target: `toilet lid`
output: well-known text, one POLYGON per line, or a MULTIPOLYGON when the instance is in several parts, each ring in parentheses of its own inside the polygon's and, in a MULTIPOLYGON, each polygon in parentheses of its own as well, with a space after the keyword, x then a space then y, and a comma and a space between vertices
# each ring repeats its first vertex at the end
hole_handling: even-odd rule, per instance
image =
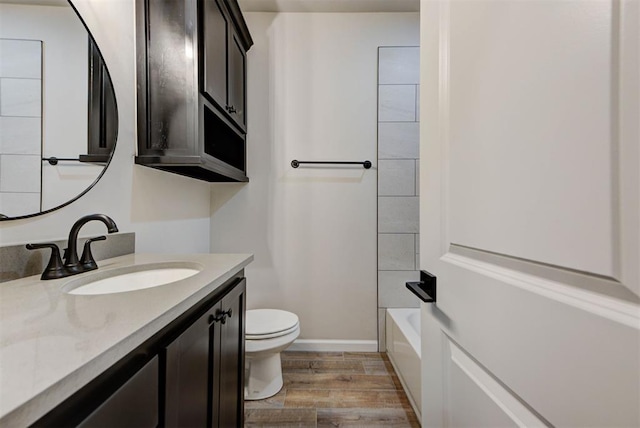
POLYGON ((247 336, 259 336, 268 335, 273 337, 276 333, 283 333, 289 330, 294 330, 299 321, 297 315, 287 311, 272 309, 257 309, 246 311, 246 323, 245 327, 247 336))
POLYGON ((256 341, 282 337, 292 333, 296 332, 296 339, 299 332, 299 326, 297 323, 296 325, 286 330, 278 332, 268 334, 254 335, 246 334, 245 337, 247 340, 256 341))

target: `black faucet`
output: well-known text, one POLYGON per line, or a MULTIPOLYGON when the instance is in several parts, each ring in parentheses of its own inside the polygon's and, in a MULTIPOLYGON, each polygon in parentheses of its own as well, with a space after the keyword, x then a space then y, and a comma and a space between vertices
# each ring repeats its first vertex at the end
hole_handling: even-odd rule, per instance
POLYGON ((84 249, 81 259, 78 259, 77 248, 77 239, 79 231, 87 222, 95 220, 102 221, 107 227, 108 233, 118 232, 118 229, 114 221, 109 217, 103 214, 91 214, 83 217, 76 221, 70 230, 67 247, 64 254, 64 263, 62 263, 57 245, 52 243, 42 244, 27 244, 26 248, 30 250, 44 248, 52 248, 51 258, 41 277, 44 280, 61 278, 92 270, 99 268, 98 267, 91 253, 90 244, 95 241, 107 239, 103 236, 90 239, 85 242, 84 249))
MULTIPOLYGON (((77 251, 77 238, 80 230, 87 222, 95 220, 102 221, 107 227, 108 233, 118 232, 118 229, 114 221, 109 217, 103 214, 93 214, 82 217, 76 221, 72 227, 69 234, 67 248, 65 251, 64 260, 64 269, 73 274, 83 272, 90 269, 85 268, 79 261, 77 251)), ((85 245, 85 251, 89 247, 85 245)), ((97 265, 93 268, 93 269, 97 268, 97 265)))

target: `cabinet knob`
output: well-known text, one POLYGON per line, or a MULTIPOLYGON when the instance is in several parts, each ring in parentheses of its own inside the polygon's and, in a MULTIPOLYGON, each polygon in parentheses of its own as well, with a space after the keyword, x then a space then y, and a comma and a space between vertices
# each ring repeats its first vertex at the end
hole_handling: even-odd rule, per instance
POLYGON ((226 106, 226 110, 230 113, 236 113, 237 111, 235 107, 231 105, 232 106, 226 106))
POLYGON ((213 324, 215 322, 222 322, 220 323, 225 324, 228 316, 230 318, 232 315, 232 309, 230 309, 226 311, 217 311, 216 315, 210 315, 208 321, 209 319, 209 324, 213 324))
POLYGON ((228 317, 230 318, 232 315, 232 311, 230 308, 229 310, 220 312, 219 314, 220 322, 223 324, 225 324, 228 317))

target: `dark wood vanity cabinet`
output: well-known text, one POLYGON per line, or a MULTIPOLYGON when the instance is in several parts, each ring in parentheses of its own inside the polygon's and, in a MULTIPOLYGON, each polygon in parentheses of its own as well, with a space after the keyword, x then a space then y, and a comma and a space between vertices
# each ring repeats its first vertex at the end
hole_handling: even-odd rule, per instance
POLYGON ((230 427, 242 427, 244 423, 244 368, 245 342, 244 338, 246 305, 246 287, 244 283, 237 286, 224 297, 221 302, 221 311, 227 314, 226 322, 216 324, 214 331, 214 348, 217 344, 219 352, 213 352, 213 358, 214 374, 219 373, 218 377, 213 376, 213 391, 212 408, 217 410, 217 417, 214 412, 212 426, 221 428, 230 427))
POLYGON ((99 407, 78 425, 79 428, 113 427, 126 428, 157 428, 159 420, 158 369, 159 365, 158 357, 155 357, 133 375, 99 407))
POLYGON ((244 329, 245 285, 243 280, 218 302, 203 314, 188 328, 166 347, 163 357, 166 365, 165 398, 165 424, 166 428, 177 427, 239 427, 243 425, 244 361, 244 329))
POLYGON ((241 271, 145 342, 33 425, 37 427, 142 427, 209 427, 213 428, 242 427, 244 422, 244 356, 246 281, 241 271))
POLYGON ((247 181, 246 170, 246 53, 253 42, 236 0, 136 0, 137 37, 138 151, 135 163, 208 181, 247 181))

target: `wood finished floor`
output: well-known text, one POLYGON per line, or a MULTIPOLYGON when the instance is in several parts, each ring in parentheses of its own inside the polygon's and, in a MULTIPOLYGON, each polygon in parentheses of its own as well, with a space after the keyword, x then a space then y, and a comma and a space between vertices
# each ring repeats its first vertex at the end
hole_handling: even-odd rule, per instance
POLYGON ((385 353, 363 353, 333 352, 327 353, 305 352, 283 352, 282 360, 284 386, 278 394, 266 400, 252 401, 245 401, 245 427, 420 427, 417 418, 385 353))

